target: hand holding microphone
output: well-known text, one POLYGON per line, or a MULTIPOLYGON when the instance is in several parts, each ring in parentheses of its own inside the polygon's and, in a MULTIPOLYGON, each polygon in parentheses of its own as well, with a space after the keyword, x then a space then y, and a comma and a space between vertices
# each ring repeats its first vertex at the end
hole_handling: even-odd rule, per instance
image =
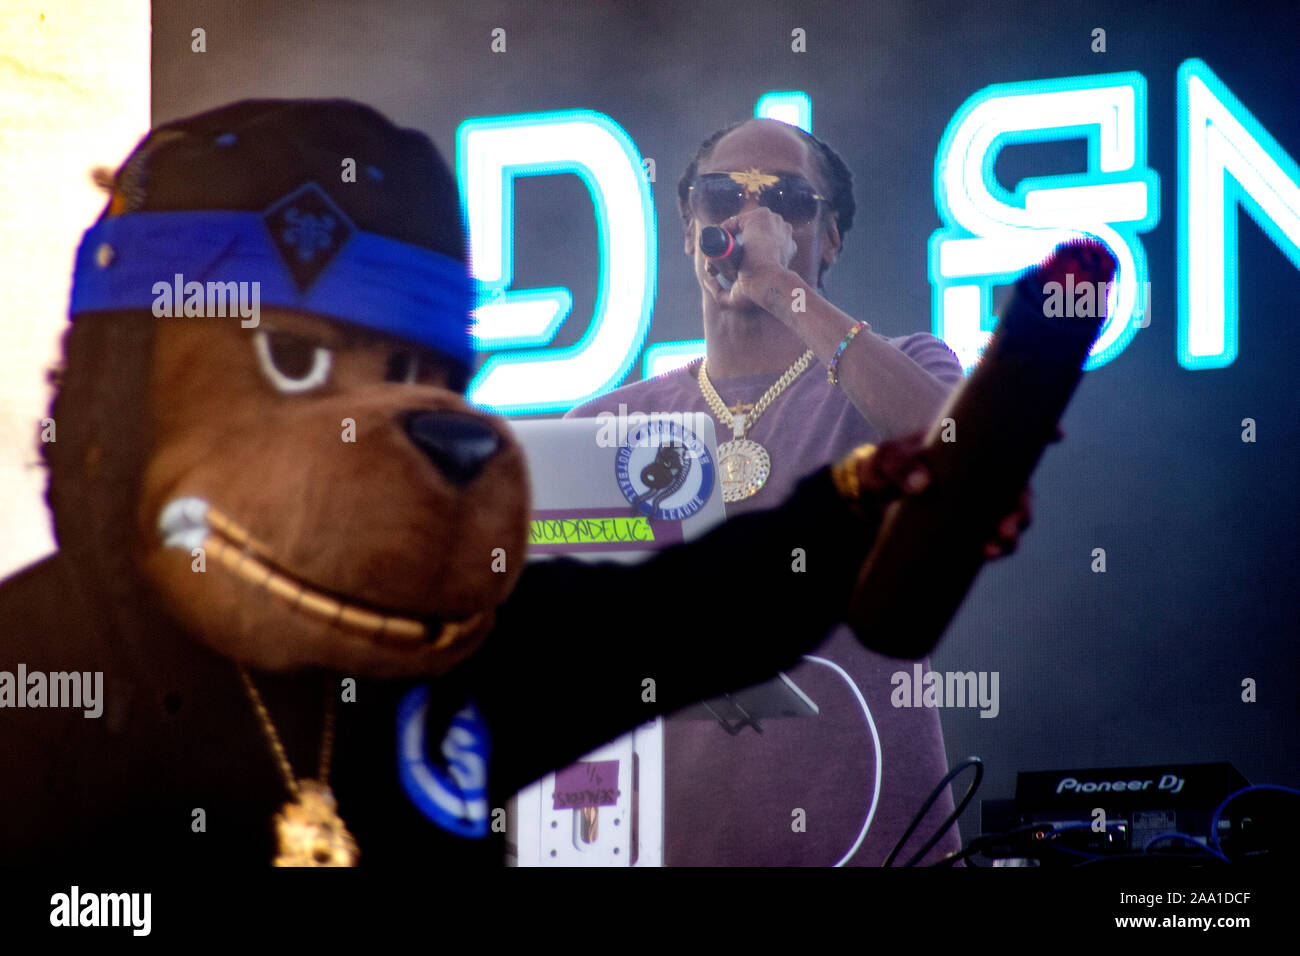
POLYGON ((706 226, 700 230, 698 242, 700 251, 710 263, 709 273, 714 275, 723 292, 718 300, 725 306, 733 307, 751 301, 744 288, 745 279, 768 269, 782 270, 788 268, 797 251, 791 226, 782 218, 765 207, 757 207, 734 216, 718 225, 706 226), (733 288, 738 282, 741 287, 738 291, 733 288))
POLYGON ((708 226, 701 230, 699 238, 699 248, 709 261, 719 266, 719 281, 725 290, 730 288, 743 260, 744 248, 739 238, 720 226, 708 226), (728 266, 732 274, 730 278, 724 277, 721 267, 724 265, 728 266))

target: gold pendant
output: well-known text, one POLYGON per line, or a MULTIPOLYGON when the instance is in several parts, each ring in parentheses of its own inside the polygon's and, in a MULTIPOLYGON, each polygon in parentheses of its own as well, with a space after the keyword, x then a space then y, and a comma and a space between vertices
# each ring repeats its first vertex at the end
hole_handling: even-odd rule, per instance
POLYGON ((765 484, 770 474, 771 465, 769 453, 761 444, 749 439, 736 439, 719 445, 717 449, 723 501, 729 503, 743 500, 756 494, 765 484))
POLYGON ((279 851, 273 865, 279 867, 354 867, 359 857, 359 847, 337 813, 335 798, 328 787, 314 780, 298 781, 298 798, 285 804, 275 819, 279 851))

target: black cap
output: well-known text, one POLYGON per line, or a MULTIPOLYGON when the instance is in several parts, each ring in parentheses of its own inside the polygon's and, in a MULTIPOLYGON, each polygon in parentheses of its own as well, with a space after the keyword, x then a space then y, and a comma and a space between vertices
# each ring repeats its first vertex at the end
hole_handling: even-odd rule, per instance
POLYGON ((78 251, 71 311, 77 313, 156 306, 155 274, 202 273, 210 280, 248 276, 262 285, 261 303, 320 314, 401 337, 441 352, 469 372, 474 355, 470 324, 475 298, 456 181, 432 142, 421 131, 399 128, 369 106, 346 100, 248 100, 162 125, 146 136, 111 180, 112 197, 99 222, 87 232, 78 251), (275 252, 264 256, 267 239, 275 252))
POLYGON ((326 100, 246 100, 159 126, 144 138, 114 177, 113 196, 104 216, 135 212, 198 210, 264 211, 308 181, 316 183, 359 229, 432 250, 462 262, 468 260, 456 180, 431 140, 419 131, 397 127, 373 108, 350 100, 326 100), (344 182, 345 159, 355 162, 355 182, 344 182))

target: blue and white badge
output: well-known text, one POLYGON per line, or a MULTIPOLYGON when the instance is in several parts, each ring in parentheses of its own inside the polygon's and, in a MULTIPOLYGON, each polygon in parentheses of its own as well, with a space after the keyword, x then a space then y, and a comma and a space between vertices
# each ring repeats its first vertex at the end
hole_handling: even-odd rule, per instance
POLYGON ((436 825, 456 835, 481 839, 488 835, 487 770, 489 751, 487 727, 473 704, 469 703, 453 717, 439 750, 446 763, 430 761, 427 750, 425 724, 429 694, 428 685, 420 685, 407 694, 400 703, 397 716, 399 777, 408 796, 420 811, 436 825))
POLYGON ((650 520, 683 521, 697 513, 711 497, 715 481, 715 465, 705 444, 680 421, 681 415, 651 415, 648 421, 629 431, 626 443, 618 449, 615 464, 617 481, 634 514, 648 516, 650 520))

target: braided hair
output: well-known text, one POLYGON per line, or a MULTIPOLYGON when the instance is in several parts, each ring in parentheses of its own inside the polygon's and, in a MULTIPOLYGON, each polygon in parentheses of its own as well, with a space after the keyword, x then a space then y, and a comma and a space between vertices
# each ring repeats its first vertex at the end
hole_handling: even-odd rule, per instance
MULTIPOLYGON (((827 201, 837 216, 838 231, 842 239, 852 227, 856 206, 853 194, 853 175, 839 154, 819 138, 797 126, 792 126, 814 150, 820 172, 827 185, 827 201)), ((679 209, 685 226, 689 227, 691 215, 689 204, 689 188, 696 176, 698 167, 712 152, 715 146, 723 137, 754 119, 749 117, 716 131, 703 142, 687 167, 678 184, 679 209)), ((826 266, 822 265, 818 274, 818 287, 822 287, 826 266)))

